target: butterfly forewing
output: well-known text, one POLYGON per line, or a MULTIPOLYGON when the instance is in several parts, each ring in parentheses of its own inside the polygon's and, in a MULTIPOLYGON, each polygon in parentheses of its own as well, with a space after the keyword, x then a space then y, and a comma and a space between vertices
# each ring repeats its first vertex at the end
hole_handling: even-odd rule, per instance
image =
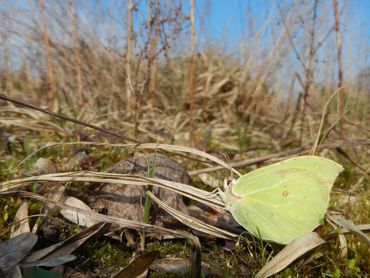
POLYGON ((229 196, 230 210, 236 220, 245 228, 256 236, 260 235, 263 239, 285 244, 305 233, 309 232, 322 223, 328 204, 331 188, 337 176, 342 169, 342 166, 328 159, 314 156, 304 156, 290 159, 253 171, 239 178, 232 187, 232 197, 229 196))

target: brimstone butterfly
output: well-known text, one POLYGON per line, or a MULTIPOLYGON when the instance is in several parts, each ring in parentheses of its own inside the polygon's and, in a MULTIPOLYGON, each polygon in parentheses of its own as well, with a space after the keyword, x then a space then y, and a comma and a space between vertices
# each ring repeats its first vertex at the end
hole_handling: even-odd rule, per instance
POLYGON ((222 194, 227 208, 238 223, 255 236, 267 241, 272 241, 281 244, 287 244, 298 237, 311 231, 322 223, 327 209, 332 186, 336 178, 343 168, 340 164, 328 159, 316 156, 301 156, 282 161, 253 171, 242 176, 236 180, 230 180, 225 183, 225 194, 222 194))

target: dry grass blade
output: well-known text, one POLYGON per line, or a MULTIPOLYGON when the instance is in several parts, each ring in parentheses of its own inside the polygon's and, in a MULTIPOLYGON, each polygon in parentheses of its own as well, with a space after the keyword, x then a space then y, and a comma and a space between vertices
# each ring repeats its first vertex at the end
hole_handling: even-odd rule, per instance
MULTIPOLYGON (((229 163, 229 167, 244 167, 268 161, 274 159, 279 159, 283 160, 290 156, 306 153, 313 147, 305 146, 307 147, 301 147, 268 155, 260 157, 233 162, 229 163)), ((362 140, 342 140, 334 142, 318 145, 316 149, 334 149, 344 145, 353 146, 370 145, 370 139, 366 139, 362 140)), ((224 168, 219 166, 212 167, 196 170, 191 171, 188 173, 192 176, 197 175, 204 173, 221 170, 224 168)))
MULTIPOLYGON (((157 149, 166 151, 171 152, 176 152, 193 154, 194 155, 205 158, 218 164, 221 166, 220 169, 227 168, 225 169, 230 169, 230 166, 220 159, 214 156, 202 151, 192 148, 183 146, 164 144, 155 144, 151 143, 143 144, 117 144, 94 142, 65 142, 61 143, 50 143, 46 146, 40 148, 32 153, 24 159, 18 164, 18 167, 31 157, 37 153, 48 148, 57 146, 80 145, 100 146, 115 147, 131 148, 140 149, 152 149, 156 150, 157 149)), ((232 169, 233 172, 239 176, 240 176, 240 173, 234 169, 232 169)))
MULTIPOLYGON (((228 164, 227 164, 222 160, 214 156, 202 151, 196 149, 183 146, 164 144, 142 144, 137 147, 138 148, 151 149, 159 149, 172 152, 181 152, 193 154, 207 159, 214 162, 227 169, 229 169, 230 168, 228 164)), ((239 176, 240 176, 240 173, 234 169, 232 169, 233 172, 239 176)))
POLYGON ((339 226, 344 228, 348 230, 356 235, 363 241, 368 245, 370 246, 370 237, 367 235, 360 229, 350 220, 346 219, 344 216, 335 214, 336 215, 330 215, 329 213, 328 217, 329 219, 339 226))
POLYGON ((105 183, 120 184, 124 183, 129 185, 144 186, 148 185, 148 184, 164 188, 175 192, 192 199, 203 203, 210 206, 214 206, 218 208, 223 208, 224 204, 217 196, 210 196, 209 192, 185 184, 154 178, 148 178, 140 176, 118 174, 112 173, 85 171, 80 172, 70 172, 50 174, 42 175, 7 181, 0 183, 0 192, 2 191, 13 190, 18 188, 25 183, 53 181, 64 182, 77 182, 75 181, 90 182, 105 183))
POLYGON ((310 152, 311 155, 315 155, 317 148, 317 147, 319 143, 320 137, 324 122, 326 113, 327 113, 328 106, 330 103, 333 97, 339 92, 341 88, 339 88, 339 89, 332 93, 331 95, 325 104, 325 105, 322 112, 322 116, 320 122, 319 130, 318 130, 315 141, 310 152))
POLYGON ((4 125, 9 125, 16 126, 31 130, 38 131, 43 131, 43 132, 47 131, 59 133, 61 136, 69 135, 68 131, 53 123, 49 121, 19 118, 5 117, 0 118, 0 123, 4 125))
MULTIPOLYGON (((264 162, 269 160, 275 158, 283 157, 300 153, 304 151, 304 149, 302 148, 297 148, 297 149, 281 152, 274 154, 268 155, 261 157, 244 160, 230 163, 229 166, 232 167, 244 167, 255 164, 264 162)), ((216 167, 211 167, 203 169, 195 170, 188 172, 191 176, 209 172, 221 170, 223 168, 219 166, 214 166, 216 167)))
POLYGON ((149 234, 150 232, 162 234, 172 235, 180 238, 184 238, 191 239, 192 237, 191 235, 185 232, 172 230, 148 224, 144 224, 140 222, 132 221, 116 217, 105 215, 90 211, 88 211, 62 203, 46 199, 46 198, 38 194, 28 192, 24 191, 8 191, 4 192, 0 192, 0 196, 12 195, 16 195, 20 197, 34 199, 42 202, 54 204, 64 209, 73 210, 79 213, 95 219, 102 222, 115 224, 132 229, 140 231, 144 231, 149 234))
POLYGON ((295 260, 301 256, 305 254, 314 248, 326 242, 315 232, 311 232, 293 241, 286 246, 270 261, 257 273, 256 278, 263 278, 268 277, 277 273, 285 268, 291 264, 295 260))
MULTIPOLYGON (((132 142, 137 142, 137 141, 110 131, 97 126, 85 123, 78 120, 73 119, 64 115, 50 111, 46 109, 43 109, 35 105, 30 104, 10 97, 2 94, 0 94, 0 99, 1 99, 27 107, 53 116, 64 120, 88 127, 119 138, 132 142)), ((61 129, 60 126, 50 123, 52 124, 57 128, 61 129)), ((28 127, 26 126, 22 126, 26 128, 28 127)), ((42 128, 38 129, 42 131, 42 128)))
POLYGON ((146 192, 154 202, 158 204, 158 206, 165 210, 168 213, 181 222, 189 227, 204 233, 212 235, 220 238, 229 239, 237 239, 238 235, 229 232, 213 226, 206 223, 179 211, 172 208, 163 202, 150 192, 146 192))
MULTIPOLYGON (((360 225, 355 225, 355 228, 363 232, 370 232, 370 224, 358 224, 360 225)), ((349 230, 345 229, 344 228, 343 232, 350 232, 349 230)))
MULTIPOLYGON (((340 245, 340 250, 337 256, 337 260, 338 259, 342 261, 346 259, 347 259, 348 253, 348 246, 346 238, 344 235, 345 234, 340 233, 339 235, 338 233, 338 237, 340 245)), ((328 219, 327 218, 327 222, 336 230, 338 227, 337 225, 328 219)))

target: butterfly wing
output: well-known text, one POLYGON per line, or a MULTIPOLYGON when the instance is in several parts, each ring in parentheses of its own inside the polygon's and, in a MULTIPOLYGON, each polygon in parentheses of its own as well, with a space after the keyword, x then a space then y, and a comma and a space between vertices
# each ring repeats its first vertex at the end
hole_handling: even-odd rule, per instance
POLYGON ((301 156, 270 165, 251 172, 241 177, 235 182, 227 199, 229 209, 236 221, 254 235, 265 240, 286 244, 298 237, 311 231, 322 223, 328 204, 332 186, 337 176, 343 169, 341 165, 328 159, 316 156, 301 156))

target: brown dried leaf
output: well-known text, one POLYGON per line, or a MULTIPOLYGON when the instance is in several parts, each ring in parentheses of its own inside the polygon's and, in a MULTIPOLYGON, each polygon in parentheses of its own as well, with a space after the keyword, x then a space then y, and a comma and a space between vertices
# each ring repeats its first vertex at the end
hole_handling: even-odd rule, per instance
MULTIPOLYGON (((136 221, 142 221, 143 211, 143 200, 145 197, 146 187, 127 184, 123 182, 120 184, 111 184, 105 183, 91 189, 89 197, 89 204, 94 210, 99 211, 104 210, 107 215, 115 216, 130 219, 136 221)), ((148 154, 144 155, 140 154, 132 158, 120 161, 106 170, 108 173, 136 175, 144 177, 148 176, 149 171, 155 161, 155 177, 169 181, 180 182, 180 183, 189 184, 191 179, 185 168, 175 161, 163 155, 157 154, 148 154)), ((166 203, 180 211, 186 211, 187 209, 180 194, 162 188, 154 187, 152 192, 161 199, 166 201, 166 203)), ((154 205, 151 210, 151 222, 159 226, 172 226, 178 224, 175 219, 165 214, 154 205)))
POLYGON ((27 257, 23 263, 25 264, 37 261, 41 261, 41 259, 47 261, 51 259, 70 254, 85 242, 93 237, 97 237, 102 235, 106 233, 110 226, 109 224, 103 223, 99 223, 94 226, 85 229, 79 233, 71 237, 66 240, 37 251, 33 252, 30 256, 27 257))
POLYGON ((57 168, 55 163, 52 161, 48 159, 44 158, 39 158, 33 166, 31 172, 33 175, 48 174, 55 173, 57 172, 57 168))
MULTIPOLYGON (((59 202, 63 202, 64 201, 66 197, 65 190, 65 186, 61 183, 50 183, 47 188, 46 190, 47 190, 45 195, 48 199, 59 202)), ((43 210, 45 214, 50 215, 54 215, 58 213, 60 209, 58 206, 51 204, 46 203, 43 210)))
POLYGON ((210 175, 205 173, 201 174, 199 174, 199 177, 203 183, 213 188, 221 188, 222 186, 222 182, 221 182, 217 179, 210 175))
POLYGON ((151 264, 150 268, 151 270, 159 272, 172 273, 178 275, 183 275, 189 270, 190 264, 188 260, 181 258, 165 258, 163 259, 156 260, 151 264))
MULTIPOLYGON (((98 223, 99 221, 87 215, 78 213, 78 212, 72 210, 66 209, 62 209, 60 212, 65 218, 74 223, 83 226, 90 227, 98 223)), ((65 201, 65 204, 82 209, 87 211, 91 211, 90 207, 82 201, 74 197, 67 197, 65 201)))
POLYGON ((10 237, 13 238, 23 233, 26 233, 30 232, 29 220, 28 213, 28 201, 23 201, 19 208, 18 209, 14 219, 14 224, 11 229, 11 233, 10 237))
POLYGON ((160 252, 158 251, 152 251, 147 253, 146 253, 135 258, 131 263, 116 274, 112 276, 114 277, 121 278, 128 278, 137 277, 148 269, 154 260, 155 260, 160 257, 160 252))

